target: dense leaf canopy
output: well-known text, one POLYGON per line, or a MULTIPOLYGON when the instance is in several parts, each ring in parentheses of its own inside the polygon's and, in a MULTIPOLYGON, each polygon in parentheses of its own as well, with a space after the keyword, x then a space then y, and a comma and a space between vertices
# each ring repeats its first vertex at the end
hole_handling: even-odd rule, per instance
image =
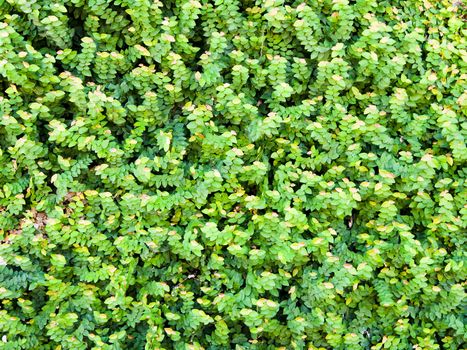
POLYGON ((298 0, 0 0, 0 348, 33 350, 204 349, 379 349, 458 350, 465 346, 467 192, 466 185, 467 90, 466 6, 462 0, 298 0))

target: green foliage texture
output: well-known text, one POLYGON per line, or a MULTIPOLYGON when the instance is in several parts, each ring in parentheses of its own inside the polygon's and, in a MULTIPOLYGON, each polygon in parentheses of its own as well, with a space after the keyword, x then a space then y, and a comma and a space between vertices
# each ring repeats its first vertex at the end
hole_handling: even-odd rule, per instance
POLYGON ((466 5, 460 0, 298 0, 0 0, 0 349, 54 350, 183 349, 338 349, 464 350, 466 335, 465 307, 467 199, 466 181, 467 94, 466 5))

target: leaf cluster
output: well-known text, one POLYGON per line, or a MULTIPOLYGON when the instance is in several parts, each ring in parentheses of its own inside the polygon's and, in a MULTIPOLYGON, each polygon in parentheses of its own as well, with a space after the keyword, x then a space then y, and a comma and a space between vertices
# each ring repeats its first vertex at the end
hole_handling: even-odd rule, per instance
POLYGON ((241 0, 0 0, 0 349, 56 350, 181 349, 303 349, 324 350, 391 349, 456 350, 465 347, 467 192, 466 186, 467 88, 466 7, 460 2, 424 0, 325 0, 319 1, 241 0))

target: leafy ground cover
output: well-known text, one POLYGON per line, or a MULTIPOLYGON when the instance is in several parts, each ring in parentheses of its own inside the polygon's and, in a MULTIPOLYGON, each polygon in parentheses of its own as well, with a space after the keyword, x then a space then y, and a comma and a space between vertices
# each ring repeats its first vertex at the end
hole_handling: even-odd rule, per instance
POLYGON ((466 5, 461 1, 408 0, 404 1, 350 0, 297 1, 207 0, 0 0, 0 349, 110 349, 380 349, 457 350, 466 347, 465 306, 467 200, 466 181, 467 94, 466 5))

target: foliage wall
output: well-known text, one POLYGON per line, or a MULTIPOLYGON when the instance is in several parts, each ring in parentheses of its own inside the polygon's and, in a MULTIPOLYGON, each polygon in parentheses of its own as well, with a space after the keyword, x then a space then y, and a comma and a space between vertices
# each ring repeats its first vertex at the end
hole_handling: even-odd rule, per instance
POLYGON ((0 0, 0 349, 78 350, 157 349, 463 349, 466 339, 465 304, 467 199, 466 180, 467 95, 466 6, 461 0, 322 0, 318 1, 252 0, 0 0))

